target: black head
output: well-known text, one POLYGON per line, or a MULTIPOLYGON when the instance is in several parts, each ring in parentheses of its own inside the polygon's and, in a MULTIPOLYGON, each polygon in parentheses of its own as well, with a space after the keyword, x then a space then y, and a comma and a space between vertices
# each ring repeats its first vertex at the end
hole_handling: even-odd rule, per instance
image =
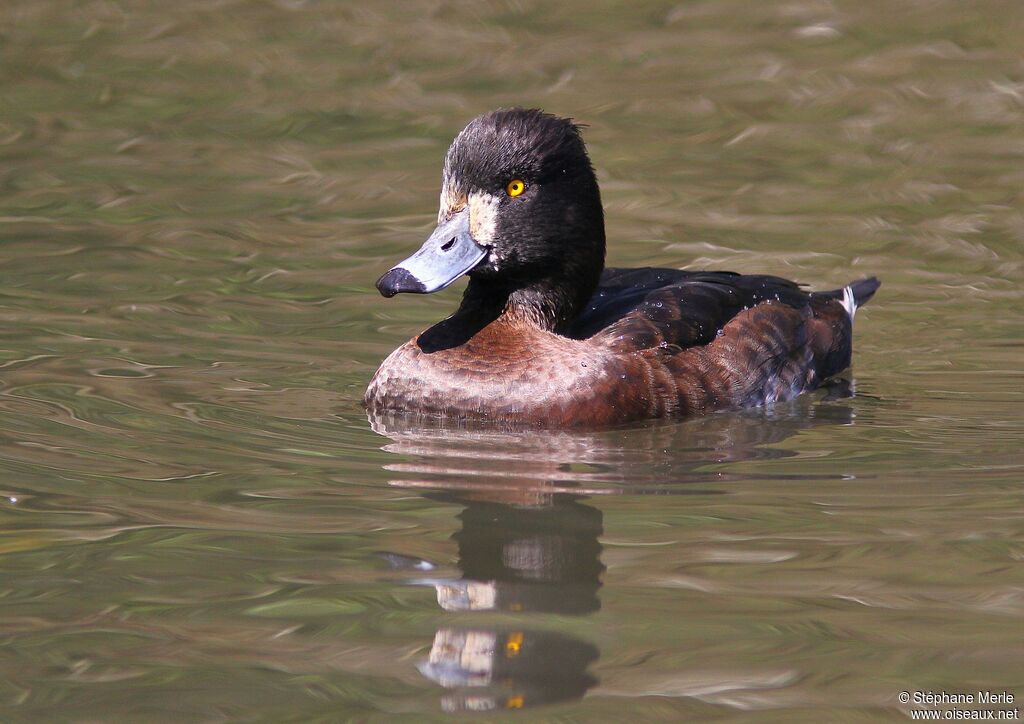
POLYGON ((478 296, 505 297, 513 304, 539 305, 550 326, 560 326, 576 314, 594 291, 603 266, 605 249, 603 214, 597 182, 578 127, 571 121, 535 110, 510 109, 491 112, 472 120, 453 142, 445 159, 438 228, 421 250, 383 276, 377 285, 386 296, 403 291, 434 292, 467 271, 471 279, 470 294, 478 296))

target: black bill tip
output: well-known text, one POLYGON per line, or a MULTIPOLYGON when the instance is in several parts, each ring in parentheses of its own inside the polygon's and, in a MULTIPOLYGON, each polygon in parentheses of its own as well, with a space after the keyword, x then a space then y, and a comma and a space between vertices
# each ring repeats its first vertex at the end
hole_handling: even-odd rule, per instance
POLYGON ((387 272, 377 281, 376 286, 379 292, 385 297, 390 298, 399 293, 426 293, 427 290, 423 283, 407 270, 400 267, 395 267, 387 272))

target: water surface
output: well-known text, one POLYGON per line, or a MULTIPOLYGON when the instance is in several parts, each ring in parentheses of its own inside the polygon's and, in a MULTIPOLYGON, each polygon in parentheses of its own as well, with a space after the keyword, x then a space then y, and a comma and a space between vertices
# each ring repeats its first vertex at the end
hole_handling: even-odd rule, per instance
POLYGON ((0 693, 4 721, 382 720, 513 709, 575 720, 905 720, 899 691, 1009 691, 1024 699, 1024 529, 1022 525, 1024 189, 1024 12, 1019 2, 700 2, 643 4, 413 2, 387 7, 311 2, 80 3, 33 0, 0 6, 0 693), (359 401, 373 369, 394 346, 455 308, 459 292, 381 300, 372 281, 430 233, 444 151, 452 136, 477 112, 520 103, 583 121, 606 204, 610 263, 777 273, 825 289, 874 273, 885 285, 857 317, 855 366, 835 386, 784 405, 681 422, 578 434, 393 428, 366 418, 359 401))

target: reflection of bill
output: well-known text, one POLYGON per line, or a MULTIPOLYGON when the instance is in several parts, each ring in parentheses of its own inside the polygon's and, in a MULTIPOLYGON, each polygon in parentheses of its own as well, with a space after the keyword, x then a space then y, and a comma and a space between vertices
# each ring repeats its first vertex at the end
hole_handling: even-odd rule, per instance
POLYGON ((585 670, 599 656, 596 647, 573 637, 548 631, 444 628, 437 631, 428 659, 417 666, 423 675, 451 691, 442 700, 442 706, 447 712, 514 709, 580 698, 597 681, 585 670))

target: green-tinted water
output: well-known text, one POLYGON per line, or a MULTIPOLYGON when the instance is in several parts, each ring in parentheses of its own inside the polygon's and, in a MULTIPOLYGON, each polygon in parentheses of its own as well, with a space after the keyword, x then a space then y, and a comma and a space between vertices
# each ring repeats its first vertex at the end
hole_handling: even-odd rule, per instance
POLYGON ((1023 379, 1024 6, 1017 2, 823 2, 545 3, 109 2, 30 1, 0 4, 0 517, 0 703, 2 720, 325 720, 439 716, 446 710, 530 708, 537 715, 585 720, 713 719, 794 721, 904 719, 899 691, 1024 691, 1023 379), (455 307, 459 292, 383 301, 371 287, 378 274, 418 245, 432 226, 442 156, 452 136, 477 112, 514 104, 538 106, 584 121, 607 207, 611 264, 726 268, 780 274, 825 288, 877 273, 885 286, 857 319, 855 367, 848 384, 781 406, 667 425, 581 435, 373 431, 358 402, 369 376, 390 349, 455 307))

